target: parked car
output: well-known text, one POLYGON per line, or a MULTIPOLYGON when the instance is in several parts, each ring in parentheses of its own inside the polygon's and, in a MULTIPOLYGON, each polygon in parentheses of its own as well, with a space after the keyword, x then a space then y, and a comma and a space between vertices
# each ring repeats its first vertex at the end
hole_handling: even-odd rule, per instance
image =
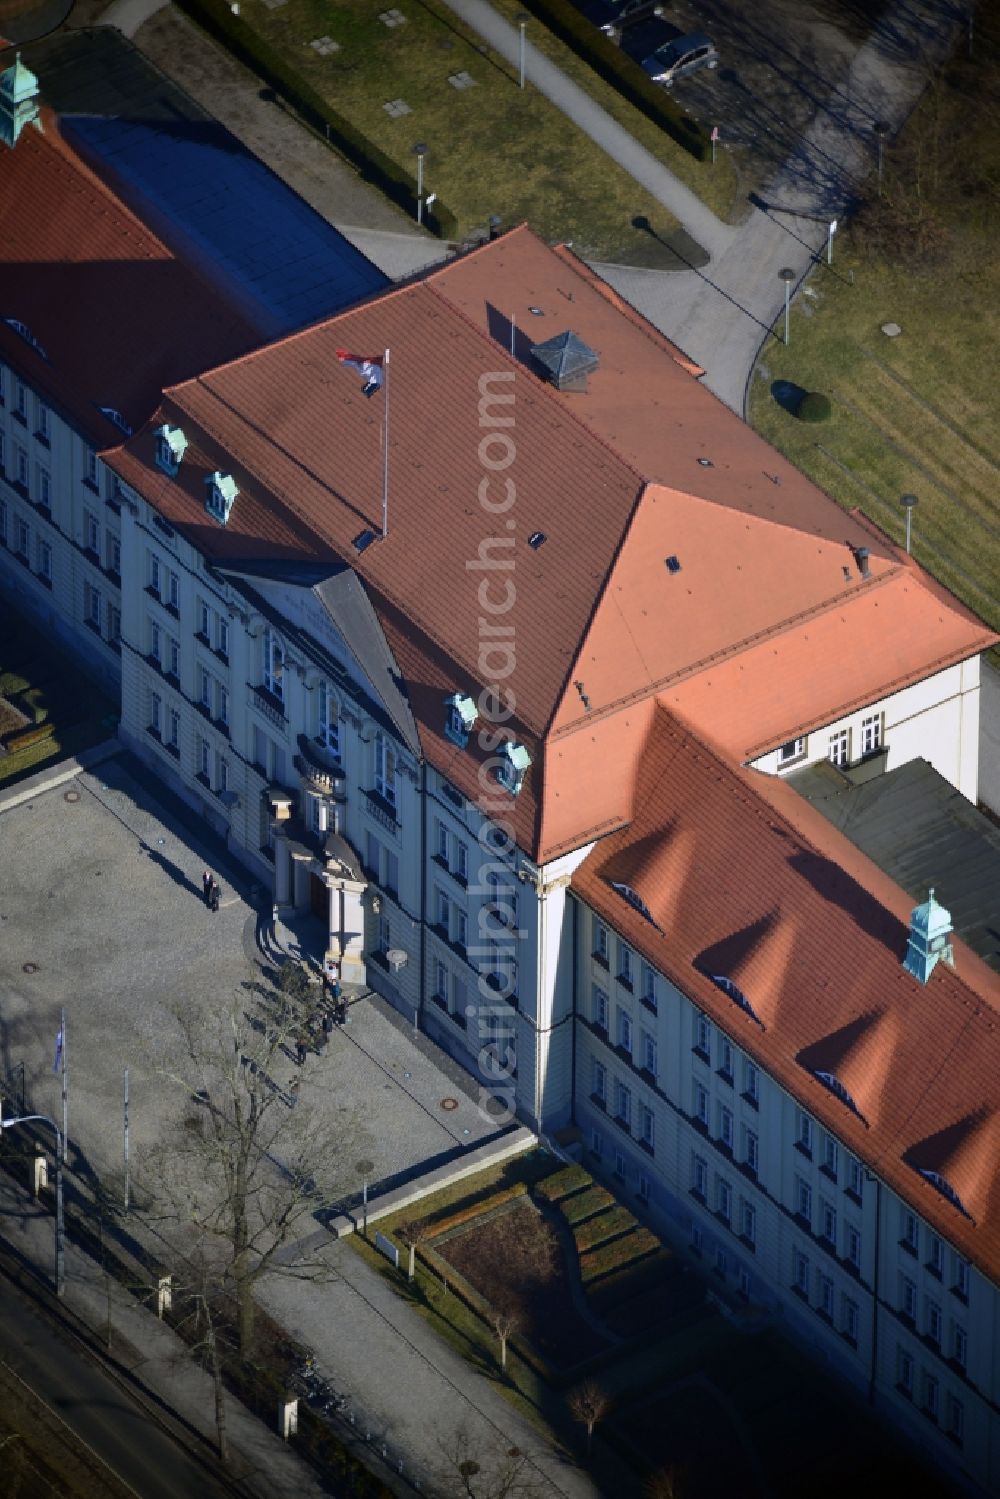
POLYGON ((640 59, 640 65, 653 81, 669 88, 676 79, 706 68, 714 69, 718 66, 719 55, 714 45, 705 34, 693 33, 675 38, 652 53, 640 59))
POLYGON ((655 54, 681 35, 678 27, 669 24, 657 16, 626 26, 622 31, 619 45, 623 51, 641 65, 655 54))
POLYGON ((575 8, 587 19, 608 35, 614 35, 627 26, 644 19, 659 15, 664 7, 664 0, 573 0, 575 8))

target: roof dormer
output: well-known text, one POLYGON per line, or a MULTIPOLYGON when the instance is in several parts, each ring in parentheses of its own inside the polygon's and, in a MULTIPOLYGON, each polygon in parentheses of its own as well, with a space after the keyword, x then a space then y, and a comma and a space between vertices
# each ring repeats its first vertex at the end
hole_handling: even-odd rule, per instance
POLYGON ((469 736, 478 716, 478 710, 475 702, 471 697, 456 692, 445 699, 446 714, 445 729, 445 737, 463 749, 467 745, 469 736))
POLYGON ((233 477, 217 471, 206 479, 207 492, 205 507, 208 512, 223 525, 227 523, 232 507, 239 492, 233 477))
POLYGON ((498 782, 515 797, 520 792, 526 772, 531 763, 531 757, 524 745, 511 741, 505 741, 497 751, 501 761, 496 772, 498 782))
POLYGON ((954 966, 953 948, 948 939, 953 929, 951 914, 936 901, 934 888, 930 887, 927 902, 913 908, 906 956, 902 965, 922 983, 927 983, 931 974, 939 959, 944 959, 949 965, 954 966))
POLYGON ((182 429, 165 423, 156 430, 155 462, 158 467, 172 478, 176 476, 188 444, 182 429))
POLYGON ((0 137, 10 148, 15 145, 21 132, 27 124, 33 123, 41 130, 38 78, 22 63, 18 52, 12 66, 0 74, 0 137))

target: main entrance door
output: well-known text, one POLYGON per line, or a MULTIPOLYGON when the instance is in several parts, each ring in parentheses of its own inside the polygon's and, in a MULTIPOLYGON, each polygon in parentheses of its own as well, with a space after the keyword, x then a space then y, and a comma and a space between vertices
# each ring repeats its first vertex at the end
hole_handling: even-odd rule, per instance
POLYGON ((329 891, 327 885, 313 872, 310 876, 310 909, 325 925, 329 923, 329 891))

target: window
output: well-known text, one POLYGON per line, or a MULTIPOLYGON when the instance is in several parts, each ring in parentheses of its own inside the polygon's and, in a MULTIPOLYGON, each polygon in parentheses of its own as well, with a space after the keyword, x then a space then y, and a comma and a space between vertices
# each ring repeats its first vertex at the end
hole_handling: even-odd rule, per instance
POLYGON ((109 532, 107 536, 107 546, 106 550, 107 570, 116 576, 120 576, 121 570, 121 549, 120 540, 109 532))
POLYGON ((456 858, 455 867, 452 872, 461 883, 468 884, 468 851, 465 844, 456 840, 455 850, 456 858))
POLYGON ((716 1213, 727 1225, 731 1222, 732 1208, 732 1190, 730 1185, 723 1177, 716 1177, 716 1213))
POLYGON ((616 1148, 615 1157, 614 1173, 616 1177, 623 1181, 625 1181, 627 1165, 624 1153, 616 1148))
POLYGON ((750 1276, 748 1270, 741 1265, 738 1271, 738 1293, 745 1301, 749 1301, 750 1297, 750 1276))
POLYGON ((719 1109, 719 1138, 722 1144, 731 1152, 733 1148, 734 1134, 734 1126, 733 1115, 730 1109, 720 1104, 719 1109))
POLYGON ((639 1111, 640 1141, 652 1151, 655 1145, 655 1121, 653 1112, 646 1104, 640 1104, 639 1111))
POLYGON ((731 1084, 733 1079, 733 1053, 731 1044, 727 1038, 720 1035, 718 1039, 718 1070, 723 1079, 731 1084))
POLYGON ((874 753, 880 748, 882 739, 882 722, 881 713, 864 718, 861 724, 861 750, 863 756, 874 753))
POLYGON ((399 864, 397 855, 390 851, 386 851, 385 858, 385 864, 383 884, 385 889, 392 894, 397 894, 399 885, 398 876, 399 864))
POLYGON ((841 1310, 840 1329, 843 1336, 852 1346, 856 1346, 858 1341, 859 1311, 857 1303, 846 1295, 842 1295, 841 1302, 841 1310))
POLYGON ((607 1077, 606 1068, 600 1063, 595 1060, 592 1064, 592 1097, 606 1108, 607 1098, 607 1077))
POLYGON ((744 1125, 742 1130, 743 1140, 743 1156, 744 1162, 750 1174, 756 1178, 758 1171, 759 1142, 757 1134, 744 1125))
POLYGON ((148 624, 149 632, 149 658, 158 668, 162 663, 162 634, 157 624, 150 620, 148 624))
POLYGON ((727 1256, 725 1250, 718 1246, 715 1251, 714 1264, 715 1273, 722 1279, 726 1279, 728 1268, 727 1256))
POLYGON ((711 1026, 706 1016, 700 1013, 696 1013, 695 1020, 695 1040, 694 1049, 706 1059, 710 1060, 711 1032, 711 1026))
POLYGON ((103 610, 101 593, 89 583, 85 581, 84 588, 84 612, 85 622, 100 634, 102 617, 103 610))
POLYGON ((914 1255, 918 1252, 919 1233, 917 1216, 905 1208, 901 1208, 900 1244, 908 1252, 914 1255))
POLYGON ((927 1371, 923 1372, 923 1408, 925 1412, 932 1420, 937 1421, 939 1410, 939 1381, 927 1371))
POLYGON ((51 435, 51 419, 49 409, 40 399, 37 403, 37 422, 36 437, 48 445, 51 435))
POLYGON ((595 984, 592 988, 592 1019, 594 1024, 606 1032, 608 1028, 608 1015, 609 1005, 607 993, 595 984))
POLYGON ((598 1159, 601 1159, 603 1155, 604 1141, 603 1135, 597 1128, 592 1126, 590 1136, 590 1146, 592 1154, 598 1159))
POLYGON ((778 762, 781 767, 805 757, 807 741, 805 737, 798 737, 784 744, 778 750, 778 762))
POLYGON ((853 1225, 847 1224, 845 1228, 845 1258, 848 1264, 856 1270, 860 1270, 861 1258, 861 1239, 859 1230, 853 1225))
POLYGON ((207 784, 210 782, 211 748, 207 741, 199 736, 196 743, 197 768, 197 776, 207 784))
POLYGON ((15 416, 24 423, 27 419, 27 390, 23 382, 15 377, 15 389, 14 412, 15 416))
POLYGON ((953 1321, 952 1326, 951 1355, 953 1362, 964 1371, 966 1367, 967 1355, 967 1336, 965 1327, 953 1321))
POLYGON ((36 557, 36 570, 40 578, 50 582, 52 578, 52 555, 50 545, 40 538, 37 542, 36 557))
POLYGON ((228 701, 228 691, 222 685, 217 683, 216 686, 216 718, 218 723, 228 727, 229 722, 228 701))
POLYGON ((821 1272, 817 1272, 817 1311, 824 1317, 832 1322, 834 1313, 834 1287, 832 1279, 821 1272))
POLYGON ((30 532, 27 523, 18 517, 15 521, 15 553, 27 563, 29 554, 30 538, 30 532))
POLYGON ((155 554, 147 552, 147 575, 148 581, 147 586, 149 591, 158 597, 160 596, 160 590, 161 570, 159 560, 155 554))
POLYGON ((942 1325, 942 1316, 940 1304, 930 1298, 925 1298, 924 1332, 928 1340, 939 1347, 941 1343, 942 1325))
POLYGON ((832 1178, 835 1183, 838 1179, 839 1165, 839 1150, 837 1142, 830 1135, 826 1134, 823 1137, 823 1147, 821 1168, 826 1175, 832 1178))
POLYGON ((180 652, 179 642, 174 637, 167 637, 167 661, 165 669, 167 675, 179 680, 180 652))
POLYGON ((434 997, 446 1005, 448 1000, 448 971, 444 964, 439 961, 435 963, 435 986, 434 997))
POLYGON ((964 1436, 964 1408, 961 1402, 953 1395, 949 1394, 947 1401, 946 1412, 947 1433, 959 1446, 963 1446, 964 1436))
POLYGON ((450 903, 445 893, 437 888, 436 893, 436 927, 447 937, 450 931, 450 903))
POLYGON ((745 1059, 743 1065, 743 1097, 755 1107, 759 1105, 759 1071, 749 1060, 745 1059))
POLYGON ((643 1070, 655 1078, 657 1074, 657 1045, 653 1036, 648 1031, 642 1031, 642 1042, 641 1065, 643 1070))
POLYGON ((832 1204, 821 1198, 820 1207, 820 1238, 831 1246, 835 1246, 837 1241, 837 1213, 832 1204))
POLYGON ((911 1323, 915 1323, 917 1311, 917 1290, 915 1282, 906 1276, 900 1275, 899 1292, 899 1308, 901 1315, 908 1319, 911 1323))
POLYGON ((706 1161, 702 1157, 693 1154, 691 1160, 691 1190, 694 1195, 705 1202, 707 1196, 708 1168, 706 1161))
POLYGON ((199 704, 211 713, 212 697, 212 679, 207 671, 203 668, 198 667, 199 704))
POLYGON ((849 731, 845 728, 830 735, 828 743, 828 757, 831 763, 839 767, 844 767, 848 765, 850 760, 849 731))
POLYGON ((168 722, 167 743, 170 748, 177 749, 179 745, 180 718, 177 710, 170 710, 168 714, 168 722))
POLYGON ((810 1279, 810 1269, 808 1257, 796 1248, 793 1252, 793 1287, 799 1294, 808 1300, 810 1279))
POLYGON ((928 1234, 928 1256, 926 1268, 940 1280, 943 1275, 943 1248, 942 1241, 935 1234, 928 1234))
POLYGON ((708 1095, 706 1089, 696 1081, 693 1085, 693 1111, 695 1120, 707 1129, 708 1123, 708 1095))
POLYGON ((216 617, 216 650, 219 655, 228 658, 229 650, 229 628, 227 620, 220 615, 216 617))
POLYGON ((750 1246, 756 1246, 756 1210, 753 1204, 745 1199, 741 1199, 740 1226, 740 1236, 750 1246))
POLYGON ((98 461, 96 451, 90 447, 86 447, 84 456, 85 482, 93 488, 99 489, 98 461))
POLYGON ((179 613, 180 599, 180 585, 179 576, 171 570, 168 574, 168 585, 167 606, 175 613, 179 613))
POLYGON ((897 1388, 908 1398, 912 1399, 913 1391, 914 1363, 912 1356, 901 1347, 897 1345, 897 1388))
POLYGON ((863 1175, 863 1169, 859 1160, 850 1155, 847 1159, 847 1183, 845 1191, 859 1203, 862 1201, 863 1175))
POLYGON ((263 633, 263 686, 278 702, 284 702, 284 649, 272 630, 268 626, 263 633))
POLYGON ((149 727, 155 734, 160 735, 162 728, 162 701, 160 697, 157 693, 153 692, 150 695, 150 704, 149 727))
POLYGON ((375 766, 374 779, 375 791, 394 810, 396 806, 396 752, 390 741, 379 731, 375 737, 375 766))
POLYGON ((29 468, 27 451, 18 444, 15 448, 15 483, 27 496, 29 493, 29 468))
POLYGON ((317 740, 335 755, 339 757, 341 750, 339 720, 339 707, 337 699, 326 682, 320 682, 318 692, 318 705, 317 740))
POLYGON ((206 643, 210 643, 210 626, 211 612, 206 602, 199 598, 197 602, 196 614, 197 622, 197 633, 206 643))
POLYGON ((454 920, 453 941, 458 948, 466 949, 468 944, 468 932, 467 913, 460 907, 454 905, 453 910, 454 920))
POLYGON ((39 506, 46 510, 51 510, 51 483, 49 471, 40 465, 36 467, 36 499, 39 506))
POLYGON ((621 983, 631 989, 633 984, 633 976, 634 960, 632 951, 625 943, 618 942, 619 967, 618 978, 621 983))
POLYGON ((641 1000, 655 1012, 657 1008, 656 977, 654 970, 647 964, 643 962, 641 972, 641 1000))
POLYGON ((637 1190, 637 1195, 643 1204, 648 1204, 650 1197, 650 1182, 648 1177, 641 1173, 638 1175, 637 1190))
POLYGON ((121 639, 121 615, 120 608, 116 605, 109 603, 107 613, 107 638, 110 644, 120 647, 121 639))
POLYGON ((628 1013, 619 1006, 617 1012, 617 1045, 631 1055, 632 1049, 632 1021, 628 1013))
POLYGON ((795 1214, 811 1227, 812 1215, 812 1187, 800 1177, 795 1178, 795 1214))
POLYGON ((796 1146, 807 1155, 811 1157, 812 1153, 813 1131, 813 1123, 810 1117, 801 1110, 796 1110, 796 1146))
POLYGON ((609 941, 607 928, 601 923, 595 919, 593 929, 593 956, 599 960, 604 966, 608 966, 609 941))
POLYGON ((442 822, 436 822, 436 858, 447 868, 449 864, 449 846, 450 840, 448 830, 442 822))
POLYGON ((617 1120, 627 1128, 631 1128, 631 1091, 619 1081, 616 1081, 615 1100, 615 1113, 617 1120))
POLYGON ((953 1254, 952 1261, 952 1292, 962 1300, 968 1300, 969 1288, 969 1262, 957 1254, 953 1254))
POLYGON ((87 551, 99 556, 100 542, 100 528, 96 517, 90 512, 85 510, 83 516, 84 546, 87 551))

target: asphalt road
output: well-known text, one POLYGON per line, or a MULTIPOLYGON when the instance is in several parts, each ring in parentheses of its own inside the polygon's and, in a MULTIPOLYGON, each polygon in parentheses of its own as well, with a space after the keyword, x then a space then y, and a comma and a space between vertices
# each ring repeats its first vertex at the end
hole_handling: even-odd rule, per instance
POLYGON ((234 1490, 215 1481, 208 1468, 189 1455, 118 1383, 75 1346, 73 1339, 54 1327, 4 1273, 0 1272, 0 1356, 121 1481, 142 1499, 232 1499, 234 1490))

